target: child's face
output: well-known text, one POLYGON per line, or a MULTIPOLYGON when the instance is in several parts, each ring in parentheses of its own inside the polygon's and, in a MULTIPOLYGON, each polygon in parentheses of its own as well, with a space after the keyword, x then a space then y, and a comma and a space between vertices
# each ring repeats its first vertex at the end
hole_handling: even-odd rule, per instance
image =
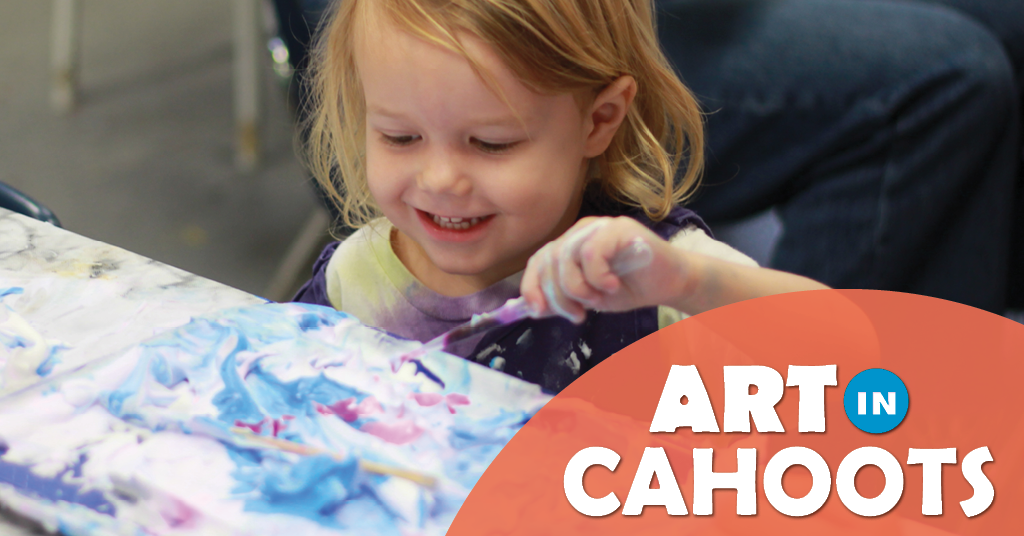
POLYGON ((473 37, 462 35, 462 42, 476 61, 494 77, 508 99, 508 105, 484 83, 463 57, 385 24, 384 30, 357 40, 356 59, 366 99, 366 157, 368 186, 379 207, 399 231, 395 244, 396 253, 419 279, 440 293, 459 294, 478 290, 524 268, 529 257, 542 245, 560 235, 575 221, 580 205, 588 157, 587 133, 593 128, 572 94, 541 95, 526 88, 486 45, 473 37))

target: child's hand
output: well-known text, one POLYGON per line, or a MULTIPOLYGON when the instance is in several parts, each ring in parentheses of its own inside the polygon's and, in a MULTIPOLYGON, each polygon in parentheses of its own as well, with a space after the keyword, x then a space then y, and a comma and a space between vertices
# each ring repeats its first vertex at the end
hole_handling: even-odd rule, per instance
POLYGON ((632 218, 586 218, 581 220, 560 237, 544 246, 530 258, 521 283, 521 293, 540 316, 555 314, 579 323, 585 321, 587 309, 606 311, 624 311, 661 304, 669 297, 676 297, 687 290, 688 263, 685 255, 632 218))

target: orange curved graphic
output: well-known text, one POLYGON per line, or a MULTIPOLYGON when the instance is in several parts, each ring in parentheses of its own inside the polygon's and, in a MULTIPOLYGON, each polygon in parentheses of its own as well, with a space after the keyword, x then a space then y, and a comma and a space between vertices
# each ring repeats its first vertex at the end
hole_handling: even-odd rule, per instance
MULTIPOLYGON (((963 305, 925 297, 881 291, 833 290, 778 295, 739 303, 691 317, 639 341, 594 368, 553 399, 509 443, 477 483, 448 532, 454 535, 511 534, 828 534, 832 536, 870 532, 878 535, 1005 534, 1019 530, 1014 507, 1024 503, 1024 392, 1020 380, 1024 371, 1024 325, 963 305), (774 408, 784 432, 769 432, 769 418, 752 418, 749 432, 726 432, 726 412, 725 367, 770 367, 786 380, 792 366, 807 367, 835 365, 836 386, 823 386, 825 432, 800 432, 802 386, 786 386, 774 408), (777 453, 794 446, 816 452, 827 465, 830 482, 818 481, 818 493, 828 492, 823 504, 807 516, 782 514, 766 495, 765 467, 777 453), (905 419, 891 431, 879 434, 865 433, 852 424, 844 408, 844 389, 857 372, 881 367, 900 376, 910 396, 905 419), (692 365, 699 371, 719 432, 695 432, 685 425, 670 433, 649 431, 672 368, 692 365), (620 457, 614 469, 592 464, 581 476, 586 496, 597 500, 613 492, 619 506, 611 513, 591 517, 580 512, 567 497, 566 469, 575 455, 590 447, 606 448, 620 457), (676 480, 686 515, 670 515, 668 506, 644 503, 642 489, 635 494, 641 514, 624 514, 633 487, 660 490, 666 475, 676 480), (742 485, 751 485, 756 498, 735 489, 708 490, 707 470, 717 474, 738 472, 739 457, 756 455, 756 467, 742 485), (857 471, 851 453, 883 450, 894 458, 903 477, 902 492, 894 496, 881 467, 869 464, 857 471), (647 483, 636 476, 647 449, 659 449, 670 464, 647 483), (909 463, 912 449, 954 449, 956 463, 909 463), (879 515, 856 514, 851 489, 875 509, 887 494, 899 500, 879 515), (698 513, 697 494, 710 498, 713 514, 698 513), (969 506, 985 508, 971 517, 960 503, 978 495, 969 506), (995 496, 986 506, 982 479, 990 484, 995 496), (986 446, 993 460, 985 463, 980 449, 986 446), (932 478, 925 493, 925 473, 931 470, 932 478), (844 475, 844 497, 840 497, 840 472, 844 475), (942 515, 933 515, 940 496, 942 515), (941 493, 937 491, 936 475, 941 474, 941 493)), ((801 499, 812 489, 811 470, 797 463, 778 476, 778 463, 774 473, 788 498, 801 499)), ((794 459, 811 464, 808 450, 794 449, 794 459)), ((767 385, 750 387, 746 394, 769 393, 767 385)), ((732 400, 745 400, 734 388, 732 400)), ((678 403, 692 405, 689 394, 678 403)))

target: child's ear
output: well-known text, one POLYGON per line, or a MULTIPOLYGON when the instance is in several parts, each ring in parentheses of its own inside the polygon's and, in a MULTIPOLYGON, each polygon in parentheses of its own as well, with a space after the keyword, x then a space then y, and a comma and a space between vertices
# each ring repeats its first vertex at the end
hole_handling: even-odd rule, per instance
POLYGON ((605 152, 622 123, 637 92, 637 85, 635 80, 632 76, 624 75, 615 80, 598 94, 591 105, 586 111, 585 122, 586 135, 585 144, 585 157, 592 158, 605 152))

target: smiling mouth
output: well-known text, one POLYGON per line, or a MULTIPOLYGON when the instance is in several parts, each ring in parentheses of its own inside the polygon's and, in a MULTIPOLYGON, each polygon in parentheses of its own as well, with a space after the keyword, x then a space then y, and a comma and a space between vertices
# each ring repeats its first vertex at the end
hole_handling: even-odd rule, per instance
POLYGON ((468 230, 490 219, 493 215, 481 217, 464 218, 456 217, 445 217, 429 213, 425 213, 436 225, 444 229, 457 231, 468 230))

